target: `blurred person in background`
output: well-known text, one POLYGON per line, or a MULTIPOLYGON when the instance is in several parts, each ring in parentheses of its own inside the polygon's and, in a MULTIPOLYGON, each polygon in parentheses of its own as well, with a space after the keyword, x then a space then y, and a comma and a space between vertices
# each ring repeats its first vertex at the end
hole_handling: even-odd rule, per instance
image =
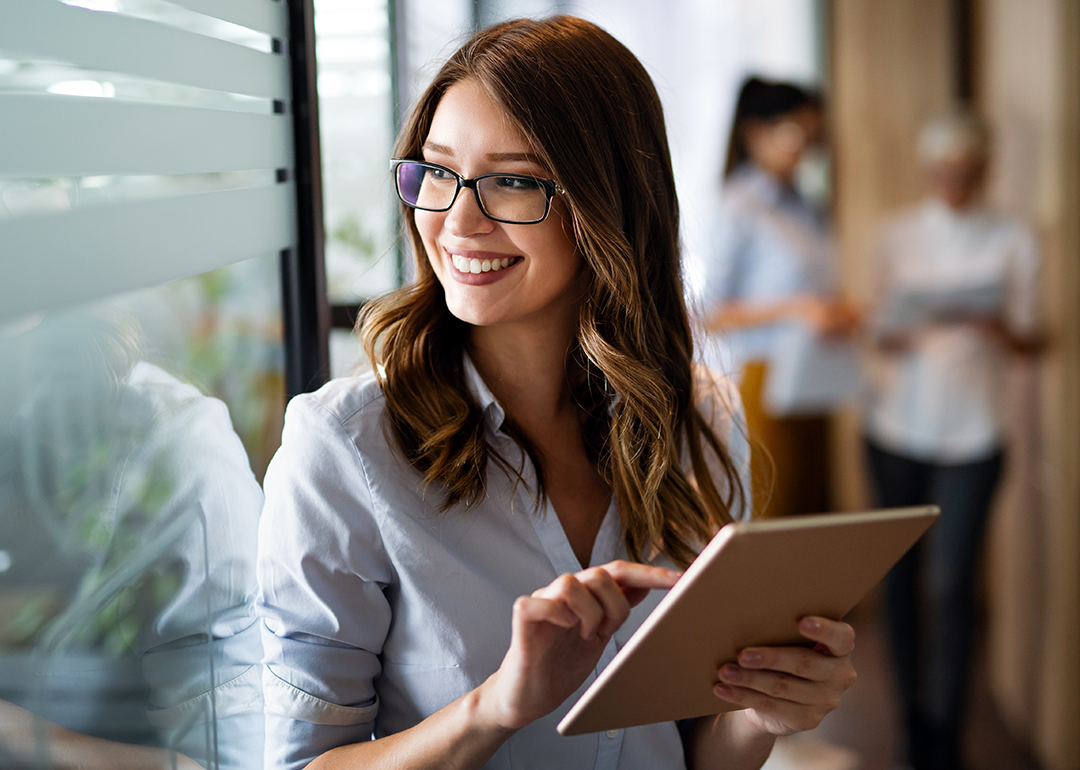
POLYGON ((1036 352, 1039 347, 1039 256, 1034 236, 1025 226, 984 206, 981 196, 989 158, 990 138, 986 123, 972 113, 955 110, 929 120, 919 135, 918 154, 924 168, 928 194, 921 203, 897 216, 883 231, 875 257, 875 310, 870 324, 875 356, 865 431, 871 471, 880 505, 895 506, 935 503, 942 507, 942 519, 926 538, 895 567, 886 581, 887 615, 908 742, 908 760, 916 770, 960 767, 959 746, 973 628, 973 580, 990 506, 1004 463, 1003 394, 1009 354, 1036 352))
POLYGON ((784 414, 765 398, 766 381, 783 332, 795 322, 808 326, 819 337, 849 337, 858 320, 853 307, 839 295, 834 255, 823 212, 796 187, 800 170, 819 143, 823 119, 820 97, 796 85, 751 77, 744 82, 738 97, 724 171, 723 196, 705 276, 704 298, 707 329, 715 335, 726 334, 731 350, 730 372, 739 379, 751 436, 759 443, 753 450, 752 471, 760 513, 779 516, 828 510, 827 419, 822 413, 784 414))

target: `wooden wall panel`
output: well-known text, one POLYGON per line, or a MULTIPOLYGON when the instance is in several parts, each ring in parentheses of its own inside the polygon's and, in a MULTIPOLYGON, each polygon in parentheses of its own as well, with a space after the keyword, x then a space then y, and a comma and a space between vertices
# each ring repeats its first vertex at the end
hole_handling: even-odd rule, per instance
MULTIPOLYGON (((1039 232, 1046 255, 1046 303, 1051 345, 1039 366, 1018 367, 1013 399, 1026 423, 1018 433, 1008 482, 995 516, 987 566, 992 690, 1010 729, 1029 744, 1048 770, 1080 769, 1080 552, 1080 4, 1069 0, 981 0, 974 5, 971 47, 976 103, 989 116, 997 141, 989 193, 993 203, 1028 220, 1039 232)), ((931 113, 949 103, 956 81, 953 3, 944 0, 834 0, 830 5, 830 108, 836 160, 836 225, 845 286, 855 297, 866 297, 868 255, 884 215, 919 199, 922 188, 913 148, 919 125, 931 113)), ((857 431, 857 415, 842 418, 834 446, 842 507, 855 510, 869 502, 857 431)))
POLYGON ((1080 764, 1080 612, 1080 6, 1071 0, 1033 0, 1020 4, 1006 0, 983 0, 979 5, 978 103, 990 120, 997 139, 998 158, 989 193, 995 204, 1027 219, 1040 232, 1045 258, 1045 305, 1050 344, 1041 366, 1040 408, 1031 415, 1038 432, 1039 463, 1028 487, 1012 488, 1013 497, 1003 505, 991 551, 991 683, 1001 711, 1013 730, 1026 738, 1048 770, 1078 770, 1080 764))
MULTIPOLYGON (((831 5, 830 128, 835 156, 836 228, 845 289, 858 300, 866 300, 867 263, 882 217, 919 199, 922 187, 915 157, 915 139, 922 120, 949 103, 952 80, 951 9, 948 0, 835 0, 831 5)), ((834 482, 842 509, 861 509, 871 503, 858 431, 858 415, 853 412, 840 415, 833 438, 834 482)))

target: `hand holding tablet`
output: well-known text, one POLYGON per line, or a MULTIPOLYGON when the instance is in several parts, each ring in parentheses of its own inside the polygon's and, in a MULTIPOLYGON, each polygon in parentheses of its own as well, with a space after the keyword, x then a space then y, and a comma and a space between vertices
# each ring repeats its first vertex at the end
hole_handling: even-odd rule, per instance
MULTIPOLYGON (((712 540, 656 609, 559 724, 559 733, 570 735, 715 714, 752 705, 725 702, 714 691, 720 667, 755 651, 747 648, 810 647, 815 634, 809 625, 800 633, 800 620, 809 617, 840 619, 871 589, 934 522, 940 511, 933 506, 854 514, 837 514, 739 523, 726 526, 712 540)), ((775 656, 780 650, 761 649, 762 656, 775 656)), ((753 667, 743 658, 739 670, 753 667)), ((768 669, 769 660, 754 663, 768 669)), ((783 654, 791 661, 791 650, 783 654)))

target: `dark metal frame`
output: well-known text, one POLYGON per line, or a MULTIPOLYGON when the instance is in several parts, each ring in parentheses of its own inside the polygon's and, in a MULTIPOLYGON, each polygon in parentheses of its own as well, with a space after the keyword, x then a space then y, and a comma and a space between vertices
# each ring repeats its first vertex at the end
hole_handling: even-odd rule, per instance
POLYGON ((498 173, 485 174, 472 178, 466 178, 449 168, 435 163, 395 158, 391 162, 394 175, 395 189, 401 202, 414 209, 433 212, 444 212, 450 210, 462 189, 470 189, 474 194, 478 205, 484 216, 496 222, 508 224, 537 224, 545 220, 550 212, 552 198, 564 190, 555 181, 530 175, 498 173), (494 217, 489 213, 478 188, 478 184, 481 180, 489 178, 524 180, 536 183, 544 191, 546 198, 544 213, 540 217, 530 220, 518 221, 494 217), (453 177, 457 183, 452 199, 445 207, 439 208, 424 207, 409 201, 403 193, 401 187, 402 183, 399 168, 405 164, 412 164, 443 172, 453 177))
POLYGON ((295 160, 294 182, 296 190, 298 231, 296 247, 281 252, 286 388, 288 397, 318 388, 329 379, 329 348, 330 310, 326 293, 321 165, 313 0, 285 0, 288 6, 289 26, 288 54, 290 59, 295 160))

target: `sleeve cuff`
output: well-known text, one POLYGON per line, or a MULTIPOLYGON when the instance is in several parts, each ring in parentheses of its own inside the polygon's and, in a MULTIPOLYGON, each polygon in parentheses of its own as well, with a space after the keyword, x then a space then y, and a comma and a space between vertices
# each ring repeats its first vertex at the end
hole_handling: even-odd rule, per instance
POLYGON ((293 719, 321 725, 344 726, 352 726, 374 721, 378 711, 378 696, 374 697, 369 705, 361 706, 342 706, 316 697, 288 683, 273 673, 269 666, 263 666, 263 695, 266 711, 293 719))

